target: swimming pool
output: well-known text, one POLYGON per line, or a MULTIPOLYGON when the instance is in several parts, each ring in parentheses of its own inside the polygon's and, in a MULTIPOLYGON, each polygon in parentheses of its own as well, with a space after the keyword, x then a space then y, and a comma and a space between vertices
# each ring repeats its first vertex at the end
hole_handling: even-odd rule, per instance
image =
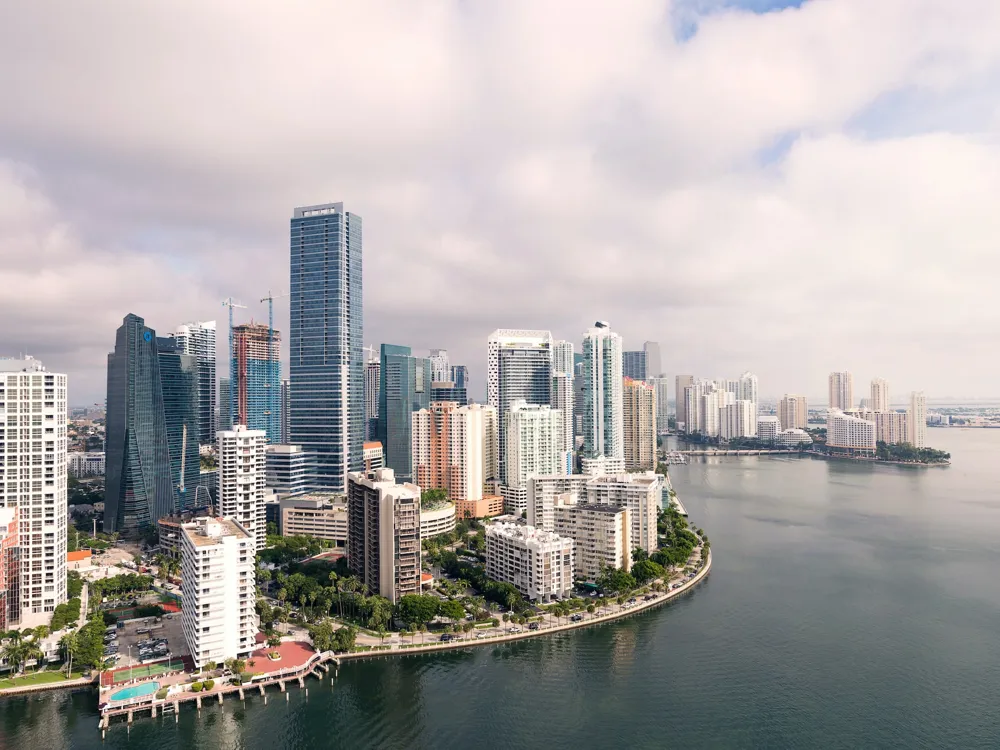
POLYGON ((159 682, 147 682, 125 688, 114 693, 110 697, 110 701, 123 701, 145 696, 155 693, 160 687, 159 682))

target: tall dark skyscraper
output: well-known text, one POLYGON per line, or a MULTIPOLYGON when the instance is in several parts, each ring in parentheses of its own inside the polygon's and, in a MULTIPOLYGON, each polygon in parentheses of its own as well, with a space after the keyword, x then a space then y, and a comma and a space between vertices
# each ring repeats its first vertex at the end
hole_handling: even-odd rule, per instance
POLYGON ((431 364, 429 359, 412 357, 410 347, 382 344, 381 349, 378 424, 378 440, 382 443, 385 466, 394 470, 396 477, 401 481, 412 481, 412 412, 429 407, 431 387, 431 364))
POLYGON ((203 444, 214 444, 216 440, 217 423, 216 410, 216 395, 217 391, 216 374, 216 321, 201 321, 179 325, 172 337, 178 341, 178 349, 181 353, 196 356, 198 364, 199 442, 203 444))
POLYGON ((132 534, 175 511, 175 499, 171 471, 159 360, 155 331, 145 326, 143 318, 129 313, 117 331, 115 349, 108 357, 105 530, 132 534))
POLYGON ((197 356, 184 353, 175 338, 156 338, 157 345, 164 417, 170 461, 170 480, 174 490, 175 508, 182 511, 208 504, 208 490, 199 491, 200 475, 199 437, 200 413, 200 389, 199 376, 201 371, 197 356))
POLYGON ((317 488, 347 492, 347 472, 362 470, 365 429, 362 276, 362 221, 360 216, 344 211, 343 202, 294 208, 290 234, 290 441, 317 455, 317 488))
POLYGON ((465 388, 467 391, 469 387, 469 378, 468 367, 464 365, 452 365, 450 368, 450 379, 457 388, 465 388))
POLYGON ((628 351, 623 352, 623 375, 628 378, 645 381, 647 377, 647 352, 644 350, 628 351))
POLYGON ((219 378, 219 397, 218 401, 219 407, 218 428, 221 430, 230 430, 233 425, 232 414, 231 382, 230 378, 219 378))

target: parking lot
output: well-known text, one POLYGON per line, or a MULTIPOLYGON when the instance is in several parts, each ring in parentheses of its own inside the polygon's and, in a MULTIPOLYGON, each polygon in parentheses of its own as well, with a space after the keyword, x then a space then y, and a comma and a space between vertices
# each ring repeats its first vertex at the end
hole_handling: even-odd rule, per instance
MULTIPOLYGON (((141 664, 139 642, 154 639, 167 639, 167 651, 171 657, 187 656, 188 651, 182 632, 180 613, 165 614, 158 622, 152 617, 126 622, 123 628, 118 628, 115 632, 120 657, 115 667, 135 665, 141 664)), ((146 663, 167 658, 167 654, 157 654, 145 659, 146 663)))

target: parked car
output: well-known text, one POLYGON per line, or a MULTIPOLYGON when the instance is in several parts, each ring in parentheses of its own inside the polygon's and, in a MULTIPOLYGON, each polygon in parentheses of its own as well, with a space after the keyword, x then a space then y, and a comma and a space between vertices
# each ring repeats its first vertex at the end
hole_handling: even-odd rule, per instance
POLYGON ((538 630, 540 627, 540 623, 536 621, 537 622, 532 622, 528 624, 529 631, 530 630, 538 630))
POLYGON ((511 633, 518 633, 522 632, 522 628, 518 626, 514 626, 509 629, 510 634, 511 633))
POLYGON ((451 634, 447 633, 441 635, 440 640, 442 642, 448 642, 452 641, 455 637, 451 634))
POLYGON ((582 614, 577 613, 577 614, 572 615, 570 619, 573 622, 579 622, 583 620, 584 619, 582 614))
POLYGON ((678 582, 678 583, 673 584, 671 588, 673 589, 677 589, 684 585, 683 584, 683 583, 678 582))
POLYGON ((649 594, 644 596, 644 601, 648 601, 652 600, 656 598, 654 594, 649 594))

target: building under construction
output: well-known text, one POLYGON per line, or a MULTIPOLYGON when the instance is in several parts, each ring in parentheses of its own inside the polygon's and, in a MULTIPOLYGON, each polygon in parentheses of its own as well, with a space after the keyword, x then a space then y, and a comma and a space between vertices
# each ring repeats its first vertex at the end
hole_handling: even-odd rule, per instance
POLYGON ((252 430, 265 430, 269 444, 278 444, 281 440, 281 387, 280 334, 267 325, 252 323, 234 326, 232 331, 233 349, 233 370, 235 381, 231 388, 232 410, 233 423, 243 425, 252 430))

